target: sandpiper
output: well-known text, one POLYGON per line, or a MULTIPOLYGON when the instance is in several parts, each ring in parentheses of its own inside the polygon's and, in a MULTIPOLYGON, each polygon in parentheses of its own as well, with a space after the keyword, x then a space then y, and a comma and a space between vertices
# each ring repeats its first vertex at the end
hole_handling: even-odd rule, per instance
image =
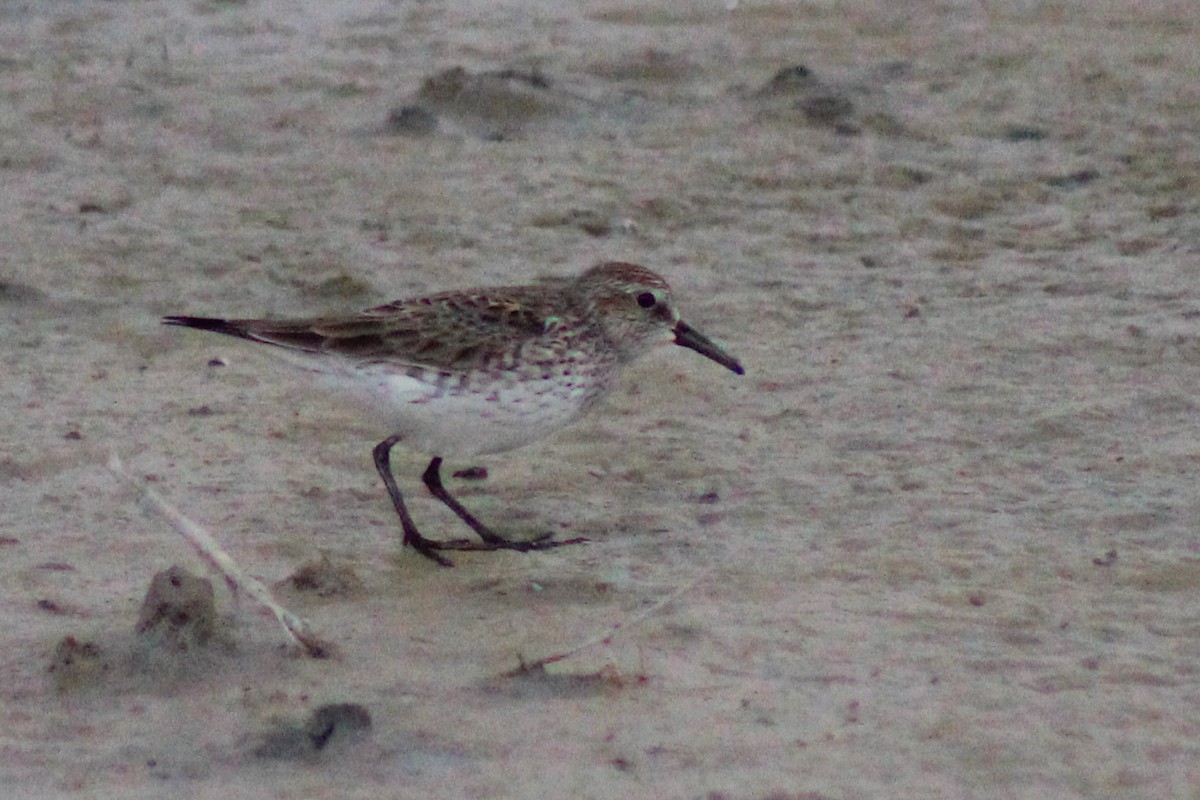
POLYGON ((392 433, 373 449, 374 461, 402 523, 405 544, 443 566, 454 566, 439 550, 540 550, 583 542, 587 539, 515 541, 500 537, 472 515, 443 486, 439 473, 444 456, 464 457, 501 452, 526 445, 576 421, 615 386, 622 367, 656 345, 671 341, 701 354, 740 375, 745 372, 737 360, 679 318, 664 278, 632 263, 613 262, 597 265, 573 280, 550 284, 460 290, 397 301, 352 315, 289 320, 237 319, 173 316, 162 318, 165 324, 211 331, 276 346, 279 352, 379 415, 392 433), (453 510, 483 541, 429 539, 420 534, 405 505, 389 464, 390 449, 399 442, 433 456, 421 479, 432 495, 453 510))

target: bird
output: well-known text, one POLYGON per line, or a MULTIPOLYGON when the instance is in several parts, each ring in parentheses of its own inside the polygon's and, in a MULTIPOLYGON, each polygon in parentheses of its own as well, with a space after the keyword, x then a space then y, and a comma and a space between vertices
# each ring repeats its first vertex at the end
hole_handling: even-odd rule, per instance
POLYGON ((400 300, 352 314, 294 319, 230 319, 194 316, 165 316, 163 324, 212 332, 272 346, 276 353, 316 376, 345 399, 366 407, 390 434, 373 448, 373 460, 403 528, 403 544, 444 567, 454 566, 443 551, 540 551, 585 542, 587 538, 514 540, 501 537, 469 512, 443 485, 440 471, 445 457, 459 458, 510 451, 549 435, 581 418, 616 386, 623 367, 660 344, 671 343, 694 351, 741 376, 745 372, 739 361, 679 317, 667 282, 653 270, 627 262, 604 262, 575 277, 542 284, 456 290, 400 300), (421 479, 431 495, 451 509, 481 540, 427 538, 419 532, 406 506, 391 467, 390 452, 398 442, 432 457, 421 479))

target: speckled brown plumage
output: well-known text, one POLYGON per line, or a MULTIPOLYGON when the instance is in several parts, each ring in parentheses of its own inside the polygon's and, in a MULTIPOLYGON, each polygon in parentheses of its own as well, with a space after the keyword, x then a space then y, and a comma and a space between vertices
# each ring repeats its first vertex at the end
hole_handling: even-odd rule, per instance
POLYGON ((682 321, 672 305, 669 286, 658 274, 632 263, 612 262, 593 267, 574 280, 547 284, 453 291, 398 301, 347 316, 288 320, 233 319, 175 316, 163 318, 166 324, 200 329, 273 345, 303 367, 322 376, 337 389, 361 401, 384 421, 392 434, 375 448, 375 461, 404 526, 405 542, 441 564, 450 564, 437 549, 544 549, 564 542, 510 542, 494 534, 470 515, 440 484, 441 456, 500 452, 527 444, 576 420, 614 387, 622 366, 659 343, 670 341, 698 352, 741 375, 739 362, 682 321), (481 536, 485 543, 437 542, 423 538, 412 523, 391 475, 388 453, 400 441, 435 456, 424 476, 427 487, 481 536))

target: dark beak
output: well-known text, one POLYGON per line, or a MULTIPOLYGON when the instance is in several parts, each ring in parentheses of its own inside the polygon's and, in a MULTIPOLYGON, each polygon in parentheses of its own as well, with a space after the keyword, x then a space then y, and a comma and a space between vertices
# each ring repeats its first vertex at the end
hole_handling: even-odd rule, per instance
POLYGON ((674 327, 675 344, 691 349, 740 375, 744 374, 744 370, 737 360, 728 354, 706 337, 680 320, 674 327))

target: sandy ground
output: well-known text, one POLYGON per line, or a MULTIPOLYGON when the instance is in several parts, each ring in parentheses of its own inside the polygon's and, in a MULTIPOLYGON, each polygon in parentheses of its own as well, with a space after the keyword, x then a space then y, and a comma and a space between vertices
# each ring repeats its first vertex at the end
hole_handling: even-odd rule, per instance
MULTIPOLYGON (((114 2, 85 1, 0 7, 0 352, 3 358, 0 781, 23 797, 1121 798, 1200 797, 1200 441, 1196 426, 1200 307, 1200 6, 1183 0, 882 3, 869 0, 721 4, 718 0, 554 3, 114 2), (743 359, 745 378, 672 347, 635 364, 618 392, 578 427, 517 452, 480 460, 490 477, 450 487, 503 533, 589 536, 591 544, 539 554, 466 554, 448 571, 398 547, 398 527, 369 457, 382 432, 247 345, 157 325, 160 314, 284 315, 354 309, 426 291, 567 275, 614 257, 644 263, 669 277, 686 317, 743 359), (314 592, 279 584, 278 595, 337 650, 327 659, 306 658, 252 602, 236 600, 178 535, 102 466, 115 451, 139 480, 212 532, 247 571, 274 585, 321 556, 352 580, 314 592), (134 631, 151 575, 175 563, 214 579, 219 617, 213 637, 182 652, 134 631), (313 711, 333 703, 336 736, 303 728, 313 711), (514 678, 514 667, 582 646, 566 659, 514 678)), ((458 522, 418 489, 425 456, 397 451, 397 470, 427 535, 462 536, 458 522)))

